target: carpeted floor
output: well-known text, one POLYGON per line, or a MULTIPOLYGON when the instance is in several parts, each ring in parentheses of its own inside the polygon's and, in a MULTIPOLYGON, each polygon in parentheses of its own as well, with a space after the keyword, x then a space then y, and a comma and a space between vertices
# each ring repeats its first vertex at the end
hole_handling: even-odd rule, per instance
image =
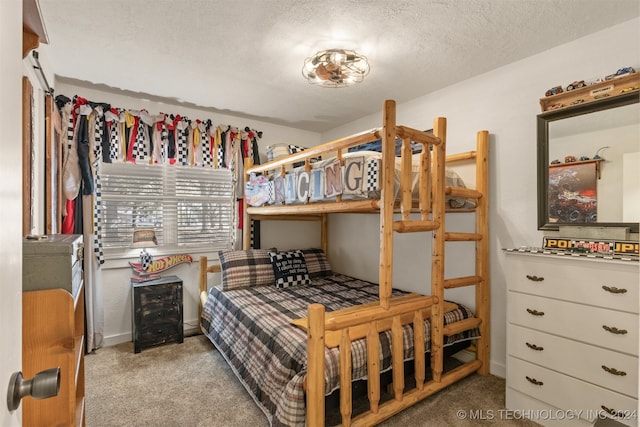
MULTIPOLYGON (((206 337, 199 335, 186 338, 183 344, 170 344, 134 353, 132 343, 103 348, 85 357, 86 426, 91 427, 141 426, 148 427, 257 427, 268 426, 268 421, 239 382, 224 360, 213 347, 206 337)), ((407 426, 537 426, 528 421, 506 419, 500 415, 504 405, 504 380, 493 376, 479 376, 474 374, 428 398, 381 424, 386 427, 407 426), (472 410, 476 418, 485 418, 468 420, 472 410), (465 420, 458 413, 466 415, 465 420)))

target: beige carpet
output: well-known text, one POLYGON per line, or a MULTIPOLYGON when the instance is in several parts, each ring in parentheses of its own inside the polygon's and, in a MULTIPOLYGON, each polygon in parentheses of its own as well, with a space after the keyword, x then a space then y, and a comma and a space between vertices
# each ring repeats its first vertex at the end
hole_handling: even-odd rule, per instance
MULTIPOLYGON (((199 335, 186 338, 183 344, 170 344, 134 353, 132 343, 103 348, 85 357, 86 383, 86 426, 91 427, 141 426, 150 427, 223 427, 268 426, 268 421, 239 382, 224 360, 215 350, 206 337, 199 335)), ((432 396, 381 424, 386 427, 409 426, 534 426, 538 424, 527 421, 501 419, 499 411, 504 408, 504 380, 496 377, 472 375, 432 396), (467 414, 483 409, 486 420, 461 419, 457 411, 467 414)))

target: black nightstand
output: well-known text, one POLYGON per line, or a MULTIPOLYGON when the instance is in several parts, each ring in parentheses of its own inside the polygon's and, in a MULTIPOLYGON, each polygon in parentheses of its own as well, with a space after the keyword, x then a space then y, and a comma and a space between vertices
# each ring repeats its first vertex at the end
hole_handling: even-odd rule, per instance
POLYGON ((183 323, 183 281, 176 276, 167 276, 148 281, 139 283, 131 283, 132 289, 132 311, 133 329, 132 333, 135 354, 146 348, 170 342, 183 343, 184 338, 183 323))

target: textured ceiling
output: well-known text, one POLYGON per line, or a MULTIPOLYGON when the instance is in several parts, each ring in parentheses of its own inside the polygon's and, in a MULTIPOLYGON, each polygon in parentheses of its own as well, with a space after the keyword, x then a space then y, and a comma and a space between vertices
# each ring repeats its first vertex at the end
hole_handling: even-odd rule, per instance
POLYGON ((56 76, 76 84, 90 83, 161 98, 168 102, 184 102, 224 113, 249 117, 272 123, 320 132, 378 111, 384 98, 406 101, 638 16, 640 8, 638 0, 214 0, 38 0, 49 40, 50 62, 56 76), (304 58, 321 49, 336 47, 354 49, 370 58, 371 71, 363 83, 349 88, 330 89, 309 85, 300 73, 304 58))

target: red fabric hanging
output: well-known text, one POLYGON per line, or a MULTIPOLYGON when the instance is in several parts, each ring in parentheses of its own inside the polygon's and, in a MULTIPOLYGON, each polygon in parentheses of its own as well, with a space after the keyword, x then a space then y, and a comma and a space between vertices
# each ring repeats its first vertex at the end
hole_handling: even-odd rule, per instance
POLYGON ((66 208, 66 215, 63 220, 62 225, 62 234, 73 234, 74 229, 75 207, 75 200, 67 200, 65 210, 66 208))
POLYGON ((133 153, 134 147, 136 143, 137 132, 140 125, 140 117, 135 115, 135 120, 134 124, 131 128, 126 158, 128 162, 135 163, 135 158, 133 157, 133 153))

